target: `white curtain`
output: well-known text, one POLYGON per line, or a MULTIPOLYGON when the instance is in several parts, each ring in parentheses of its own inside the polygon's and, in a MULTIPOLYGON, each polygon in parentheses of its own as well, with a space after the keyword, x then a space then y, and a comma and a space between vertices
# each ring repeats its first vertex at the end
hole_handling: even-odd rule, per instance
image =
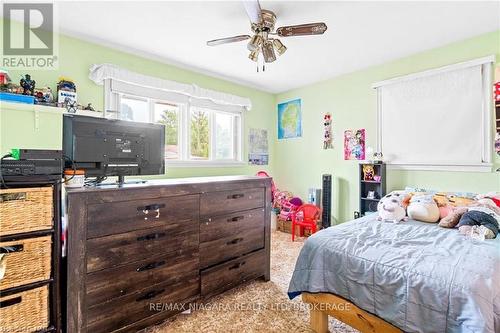
POLYGON ((234 95, 202 88, 192 84, 186 84, 145 75, 137 73, 124 69, 112 64, 97 64, 90 67, 90 71, 89 78, 96 83, 102 85, 106 79, 111 79, 111 89, 116 92, 129 93, 133 90, 137 95, 137 91, 142 91, 144 97, 159 98, 168 100, 174 102, 182 102, 191 98, 194 100, 205 100, 204 103, 210 103, 224 109, 237 107, 241 110, 250 110, 252 105, 250 99, 234 95))
POLYGON ((379 148, 389 163, 397 165, 478 166, 489 162, 487 147, 485 147, 485 137, 490 129, 485 127, 489 122, 488 118, 490 114, 485 106, 485 89, 483 73, 483 64, 442 71, 427 75, 418 75, 398 80, 390 80, 385 84, 377 87, 379 101, 378 130, 379 148))

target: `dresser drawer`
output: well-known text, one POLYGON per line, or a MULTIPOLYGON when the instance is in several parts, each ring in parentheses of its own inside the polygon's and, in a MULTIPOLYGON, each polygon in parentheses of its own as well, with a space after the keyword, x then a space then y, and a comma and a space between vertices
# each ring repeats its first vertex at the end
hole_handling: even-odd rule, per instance
POLYGON ((262 207, 264 207, 264 188, 253 188, 247 189, 203 193, 200 198, 200 215, 205 217, 208 216, 215 216, 228 213, 262 207))
POLYGON ((184 248, 168 254, 154 257, 141 261, 93 273, 87 275, 87 304, 89 307, 137 292, 145 286, 160 283, 166 283, 173 284, 185 279, 185 277, 198 272, 199 268, 198 247, 192 247, 190 248, 184 248))
POLYGON ((222 292, 242 283, 242 282, 256 278, 265 274, 265 250, 261 250, 224 263, 201 271, 201 295, 206 298, 222 292))
POLYGON ((230 236, 206 242, 200 243, 200 266, 203 268, 211 266, 219 263, 239 256, 264 247, 264 240, 265 236, 263 223, 259 225, 249 226, 230 236))
POLYGON ((152 257, 162 253, 167 253, 187 248, 198 247, 199 243, 199 222, 195 220, 187 221, 174 221, 161 227, 151 228, 97 238, 89 239, 87 244, 87 273, 93 272, 112 267, 152 257))
POLYGON ((263 228, 264 224, 264 208, 258 208, 256 209, 234 213, 216 217, 206 217, 200 220, 200 243, 207 242, 231 236, 238 235, 240 231, 257 228, 263 228))
POLYGON ((49 279, 51 274, 51 260, 52 236, 45 236, 6 242, 0 242, 0 253, 5 257, 2 259, 5 266, 5 273, 2 279, 0 279, 0 290, 4 290, 10 288, 20 286, 31 283, 49 279))
POLYGON ((104 332, 106 333, 114 331, 135 323, 143 319, 158 313, 159 304, 177 306, 178 309, 181 303, 186 302, 190 302, 195 299, 199 293, 199 277, 197 272, 174 284, 163 283, 150 286, 134 294, 92 307, 88 308, 87 313, 87 332, 97 333, 104 332))
POLYGON ((179 196, 147 199, 143 200, 116 202, 112 203, 94 204, 88 206, 88 215, 87 238, 93 238, 147 228, 157 227, 167 224, 184 222, 192 220, 198 220, 199 195, 186 195, 184 196, 179 196))

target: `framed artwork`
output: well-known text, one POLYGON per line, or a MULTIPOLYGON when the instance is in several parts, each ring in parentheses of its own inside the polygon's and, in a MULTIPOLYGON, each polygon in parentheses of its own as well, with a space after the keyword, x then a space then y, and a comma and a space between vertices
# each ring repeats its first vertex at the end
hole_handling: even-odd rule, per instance
POLYGON ((302 128, 301 124, 302 120, 301 113, 301 99, 294 100, 278 104, 278 139, 284 139, 302 137, 302 128))
POLYGON ((344 160, 365 160, 365 129, 353 130, 349 129, 344 131, 344 160))
POLYGON ((268 145, 268 137, 266 129, 260 129, 250 128, 249 133, 249 149, 248 160, 249 164, 254 165, 268 165, 269 156, 268 145))

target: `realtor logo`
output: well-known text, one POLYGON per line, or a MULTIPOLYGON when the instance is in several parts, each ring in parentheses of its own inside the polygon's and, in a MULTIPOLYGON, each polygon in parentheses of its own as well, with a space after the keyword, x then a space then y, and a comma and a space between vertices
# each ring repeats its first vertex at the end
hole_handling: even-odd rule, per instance
POLYGON ((55 52, 56 48, 54 28, 54 7, 53 3, 19 3, 3 3, 3 32, 2 59, 1 66, 10 69, 56 69, 57 59, 55 52))

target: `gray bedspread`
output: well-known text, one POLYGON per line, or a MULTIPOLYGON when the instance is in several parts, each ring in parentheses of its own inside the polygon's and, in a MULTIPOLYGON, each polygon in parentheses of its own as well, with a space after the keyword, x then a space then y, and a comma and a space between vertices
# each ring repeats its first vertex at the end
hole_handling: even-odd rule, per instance
POLYGON ((482 241, 468 239, 458 233, 458 229, 445 229, 433 224, 411 221, 396 224, 376 221, 376 214, 322 230, 308 238, 300 254, 289 287, 289 297, 294 298, 302 292, 328 292, 346 298, 359 307, 391 323, 406 332, 500 332, 500 238, 482 241))

